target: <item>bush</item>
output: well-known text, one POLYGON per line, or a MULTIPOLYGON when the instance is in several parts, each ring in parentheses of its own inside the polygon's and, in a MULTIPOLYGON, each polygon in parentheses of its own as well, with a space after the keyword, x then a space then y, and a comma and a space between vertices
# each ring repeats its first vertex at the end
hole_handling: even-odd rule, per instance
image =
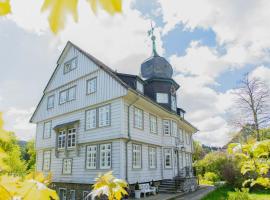
POLYGON ((226 181, 227 183, 228 184, 234 187, 240 188, 242 187, 243 177, 241 174, 240 170, 237 166, 237 163, 235 161, 231 160, 230 162, 225 163, 221 170, 221 175, 222 179, 226 181))
POLYGON ((204 179, 208 181, 215 182, 219 180, 219 177, 216 173, 212 172, 206 172, 204 175, 204 179))
POLYGON ((228 200, 250 200, 251 198, 249 196, 249 190, 245 188, 242 188, 242 191, 238 189, 234 190, 237 192, 233 193, 229 193, 228 200))

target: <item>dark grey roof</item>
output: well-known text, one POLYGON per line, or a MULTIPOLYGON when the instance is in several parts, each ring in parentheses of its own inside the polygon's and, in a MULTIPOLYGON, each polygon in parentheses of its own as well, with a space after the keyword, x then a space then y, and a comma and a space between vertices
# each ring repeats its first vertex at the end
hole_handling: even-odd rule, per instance
POLYGON ((80 120, 77 120, 73 121, 61 124, 57 125, 52 129, 56 129, 54 130, 59 129, 60 129, 65 127, 73 125, 80 122, 78 121, 80 120))
POLYGON ((173 69, 169 62, 163 57, 162 57, 158 55, 154 55, 154 56, 148 59, 141 64, 141 71, 142 77, 147 79, 152 78, 172 78, 173 73, 173 69))

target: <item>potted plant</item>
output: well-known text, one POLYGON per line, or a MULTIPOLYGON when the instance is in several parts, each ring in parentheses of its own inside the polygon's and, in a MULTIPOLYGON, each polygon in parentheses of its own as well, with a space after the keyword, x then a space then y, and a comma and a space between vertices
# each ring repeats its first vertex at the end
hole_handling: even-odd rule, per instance
POLYGON ((140 199, 141 191, 139 185, 138 181, 137 183, 136 181, 135 188, 135 199, 140 199))

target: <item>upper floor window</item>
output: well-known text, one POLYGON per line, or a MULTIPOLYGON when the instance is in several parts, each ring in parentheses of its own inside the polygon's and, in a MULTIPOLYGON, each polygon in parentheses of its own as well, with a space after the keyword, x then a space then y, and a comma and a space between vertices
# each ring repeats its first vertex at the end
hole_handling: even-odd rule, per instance
POLYGON ((163 131, 164 135, 170 135, 170 128, 171 130, 170 125, 170 120, 163 120, 163 131))
POLYGON ((87 90, 87 94, 90 94, 96 92, 97 88, 97 78, 96 77, 89 80, 87 80, 87 88, 86 86, 87 90))
POLYGON ((156 168, 156 148, 154 147, 149 147, 149 154, 148 152, 149 156, 149 168, 154 169, 152 168, 156 168))
POLYGON ((71 128, 73 129, 68 129, 67 140, 67 147, 70 148, 75 147, 76 145, 76 128, 71 128))
POLYGON ((65 174, 71 174, 72 172, 72 159, 66 158, 67 159, 63 159, 62 173, 65 174))
POLYGON ((165 159, 164 160, 165 164, 165 168, 171 168, 172 166, 172 154, 171 149, 164 149, 164 155, 165 159))
POLYGON ((132 147, 132 164, 133 168, 141 168, 141 164, 142 154, 141 147, 142 149, 141 145, 135 144, 133 144, 132 147))
POLYGON ((102 127, 110 125, 110 105, 106 105, 106 106, 99 107, 98 109, 99 117, 98 115, 99 119, 98 117, 99 124, 99 127, 102 127))
POLYGON ((143 129, 143 110, 142 110, 138 108, 134 107, 134 127, 136 128, 143 129))
POLYGON ((59 94, 59 104, 62 104, 66 102, 71 101, 76 99, 76 86, 74 86, 70 88, 62 91, 59 94))
POLYGON ((179 128, 179 137, 181 142, 185 142, 184 141, 183 129, 179 128))
POLYGON ((91 146, 87 146, 86 149, 86 169, 96 169, 97 165, 96 167, 97 155, 97 145, 89 145, 91 146))
POLYGON ((97 108, 91 109, 86 111, 85 122, 86 123, 85 126, 86 130, 95 129, 93 128, 109 126, 111 122, 111 109, 110 104, 97 108))
POLYGON ((58 137, 58 149, 61 149, 65 148, 66 136, 66 130, 61 130, 60 132, 59 130, 58 137))
POLYGON ((142 83, 142 82, 137 80, 136 84, 136 88, 139 92, 144 93, 144 87, 142 83))
POLYGON ((107 169, 111 168, 111 144, 101 144, 100 147, 100 169, 107 169))
POLYGON ((150 114, 150 121, 149 119, 150 123, 150 131, 151 133, 155 133, 156 135, 157 131, 157 117, 150 114))
POLYGON ((87 130, 91 129, 96 128, 96 111, 97 113, 96 109, 93 109, 86 111, 86 121, 85 119, 86 123, 86 130, 87 130))
POLYGON ((51 136, 51 129, 52 131, 51 126, 51 121, 47 122, 44 123, 43 136, 44 139, 52 137, 51 136))
POLYGON ((190 140, 191 140, 190 136, 188 132, 186 132, 185 136, 186 134, 186 144, 189 145, 190 144, 190 140))
POLYGON ((48 97, 47 102, 47 109, 53 108, 54 106, 54 101, 55 97, 56 96, 52 95, 48 97))
POLYGON ((171 96, 171 109, 174 111, 176 111, 177 107, 176 102, 176 97, 175 96, 171 96))
POLYGON ((168 94, 166 93, 156 93, 156 99, 158 103, 168 103, 168 94))
POLYGON ((172 121, 172 136, 175 136, 176 138, 177 134, 177 123, 174 121, 172 121))
POLYGON ((51 156, 51 151, 44 151, 43 156, 43 170, 45 171, 49 171, 50 170, 51 156))
POLYGON ((74 58, 64 63, 64 74, 65 74, 73 70, 77 67, 78 62, 77 58, 78 57, 74 58))

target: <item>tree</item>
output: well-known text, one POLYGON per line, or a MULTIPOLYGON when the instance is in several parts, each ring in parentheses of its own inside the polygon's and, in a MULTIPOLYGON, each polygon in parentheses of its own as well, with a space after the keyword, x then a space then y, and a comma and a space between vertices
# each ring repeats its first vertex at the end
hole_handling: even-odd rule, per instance
POLYGON ((250 128, 254 126, 255 134, 256 132, 256 137, 259 142, 260 136, 259 130, 264 127, 268 125, 270 121, 270 108, 269 104, 270 100, 270 91, 266 84, 262 80, 252 77, 248 74, 246 74, 241 81, 239 86, 234 94, 235 94, 236 98, 236 103, 237 117, 236 121, 234 118, 234 123, 242 128, 247 127, 247 123, 250 128))
POLYGON ((199 160, 202 159, 202 158, 204 155, 203 149, 201 144, 199 144, 201 143, 197 141, 193 141, 194 152, 192 157, 193 161, 194 162, 199 160))
POLYGON ((26 145, 24 147, 20 147, 22 148, 22 156, 23 160, 27 161, 26 162, 26 166, 28 171, 33 171, 35 170, 36 156, 35 145, 35 141, 33 140, 29 140, 31 141, 28 141, 26 145))

